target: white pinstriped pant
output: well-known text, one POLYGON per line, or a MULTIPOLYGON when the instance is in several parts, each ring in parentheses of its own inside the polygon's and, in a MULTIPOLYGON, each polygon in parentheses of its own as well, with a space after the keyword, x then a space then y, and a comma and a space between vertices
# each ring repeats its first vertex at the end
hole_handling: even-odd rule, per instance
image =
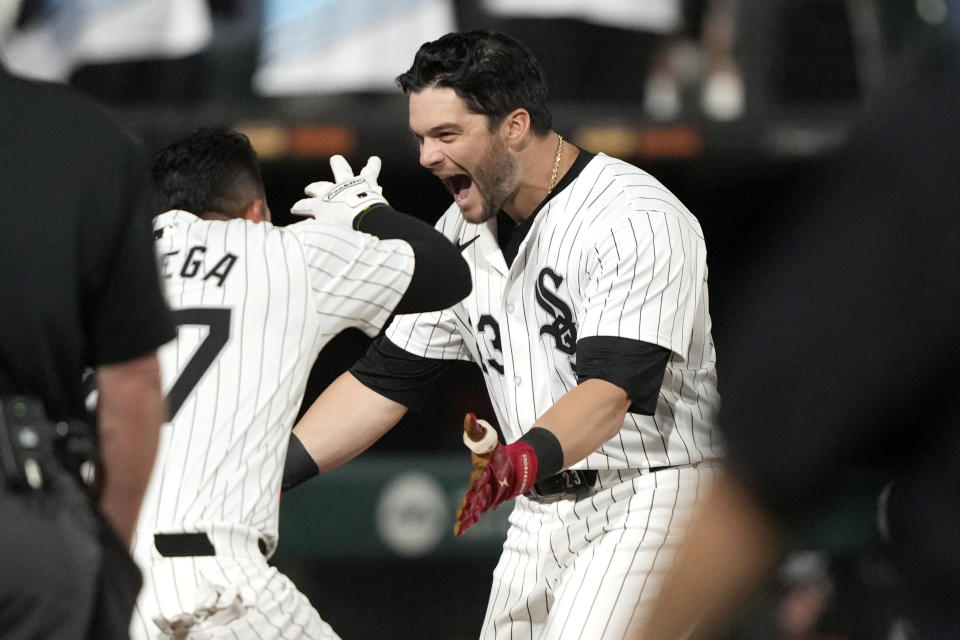
POLYGON ((609 485, 613 472, 600 472, 601 491, 576 502, 566 500, 544 505, 519 496, 516 501, 501 557, 494 571, 492 588, 480 637, 484 640, 620 640, 626 632, 639 625, 648 611, 686 529, 696 500, 706 494, 715 475, 712 463, 670 468, 609 485))
MULTIPOLYGON (((219 553, 214 556, 200 556, 155 558, 144 570, 144 585, 134 610, 130 629, 132 640, 166 640, 175 636, 163 634, 152 619, 158 612, 169 620, 181 613, 196 612, 210 585, 226 588, 231 595, 239 593, 242 603, 243 615, 229 617, 224 623, 212 618, 192 627, 186 640, 341 640, 329 624, 323 621, 306 596, 297 589, 291 580, 266 562, 254 539, 240 545, 215 544, 218 549, 231 549, 231 553, 219 553)), ((213 535, 214 543, 222 542, 213 535)))

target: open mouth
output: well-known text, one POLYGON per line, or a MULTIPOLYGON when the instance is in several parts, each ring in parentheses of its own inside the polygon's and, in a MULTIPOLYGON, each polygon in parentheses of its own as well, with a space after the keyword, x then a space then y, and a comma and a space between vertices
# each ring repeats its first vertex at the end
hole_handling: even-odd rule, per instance
POLYGON ((456 174, 442 179, 451 192, 458 206, 462 206, 469 196, 471 192, 471 188, 473 184, 471 178, 464 174, 456 174))

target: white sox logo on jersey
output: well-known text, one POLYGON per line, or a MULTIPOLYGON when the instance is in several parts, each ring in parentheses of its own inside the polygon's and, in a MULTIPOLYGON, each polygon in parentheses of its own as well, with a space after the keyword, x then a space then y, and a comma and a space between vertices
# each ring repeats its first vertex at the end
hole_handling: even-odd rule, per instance
MULTIPOLYGON (((571 356, 575 354, 577 337, 577 330, 571 307, 557 294, 557 289, 565 278, 548 267, 539 273, 535 290, 536 303, 554 320, 539 327, 539 335, 549 334, 553 339, 557 350, 571 356), (553 290, 547 284, 547 280, 552 282, 553 290)), ((477 323, 477 334, 486 336, 488 345, 494 355, 479 364, 485 373, 489 366, 502 375, 506 372, 500 358, 502 352, 500 324, 492 314, 482 314, 477 323)))
POLYGON ((540 335, 547 334, 553 337, 556 348, 566 354, 571 355, 575 353, 577 334, 576 326, 570 306, 561 298, 557 294, 557 289, 565 278, 548 267, 539 273, 535 290, 537 304, 553 318, 553 322, 541 326, 539 331, 540 335), (547 280, 553 281, 553 291, 547 285, 547 280))

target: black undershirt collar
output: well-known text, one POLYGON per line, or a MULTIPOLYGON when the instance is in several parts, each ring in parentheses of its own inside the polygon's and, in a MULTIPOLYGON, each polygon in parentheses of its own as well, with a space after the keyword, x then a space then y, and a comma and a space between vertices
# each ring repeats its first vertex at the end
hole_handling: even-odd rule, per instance
POLYGON ((518 252, 520 246, 530 229, 536 217, 550 199, 565 188, 576 179, 595 154, 581 150, 571 167, 559 182, 551 193, 546 196, 528 218, 519 224, 514 223, 512 219, 501 210, 497 216, 497 236, 498 244, 508 267, 510 267, 518 252))

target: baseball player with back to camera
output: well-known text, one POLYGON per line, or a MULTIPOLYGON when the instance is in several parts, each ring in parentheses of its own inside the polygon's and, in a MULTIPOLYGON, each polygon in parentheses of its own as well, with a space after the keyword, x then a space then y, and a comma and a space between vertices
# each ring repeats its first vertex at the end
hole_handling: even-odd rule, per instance
MULTIPOLYGON (((291 485, 351 459, 392 427, 408 408, 426 402, 424 383, 438 376, 450 360, 471 360, 480 366, 505 444, 479 456, 456 522, 456 533, 465 531, 486 511, 513 499, 509 531, 494 575, 481 638, 619 638, 642 620, 665 573, 697 499, 708 487, 722 446, 715 425, 719 404, 708 302, 705 244, 698 221, 666 187, 642 170, 607 155, 580 150, 552 129, 543 69, 524 45, 501 34, 476 31, 450 34, 422 46, 398 83, 409 96, 409 125, 419 145, 420 163, 445 183, 455 200, 436 226, 460 247, 473 276, 473 293, 447 311, 398 316, 362 359, 326 389, 297 424, 288 453, 286 480, 291 485)), ((491 429, 467 416, 469 431, 491 429)))
POLYGON ((164 288, 178 327, 178 337, 159 351, 169 413, 134 539, 134 556, 144 571, 144 582, 131 625, 132 638, 322 639, 338 637, 294 585, 266 561, 276 547, 282 467, 290 432, 302 401, 309 372, 321 348, 341 330, 352 327, 374 336, 393 313, 443 309, 466 295, 470 286, 468 268, 451 243, 427 224, 388 208, 377 184, 380 160, 372 157, 357 178, 341 156, 330 160, 335 182, 315 182, 306 189, 310 197, 295 203, 292 212, 313 217, 282 228, 271 225, 256 155, 245 135, 223 129, 203 129, 167 146, 154 158, 153 177, 164 212, 154 220, 155 245, 164 288))

